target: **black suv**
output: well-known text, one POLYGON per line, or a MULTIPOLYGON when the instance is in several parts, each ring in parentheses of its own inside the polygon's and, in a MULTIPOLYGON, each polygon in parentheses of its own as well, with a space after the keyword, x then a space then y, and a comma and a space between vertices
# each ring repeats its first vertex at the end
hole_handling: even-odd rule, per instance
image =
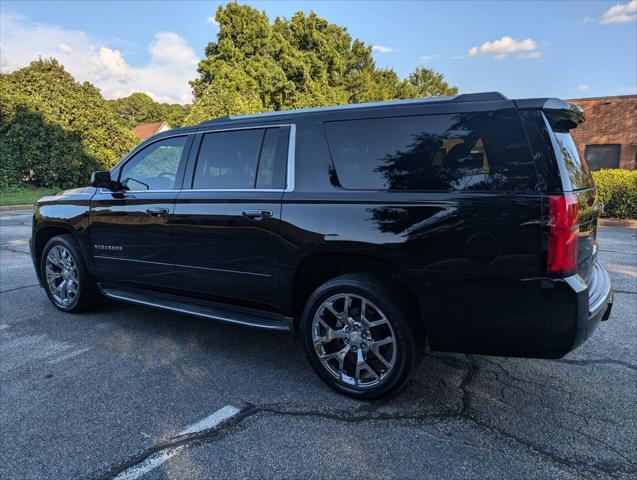
POLYGON ((596 226, 600 208, 591 176, 568 132, 584 120, 580 108, 556 99, 509 100, 498 92, 414 100, 352 105, 221 118, 195 126, 164 132, 142 143, 109 172, 95 172, 90 186, 39 199, 35 207, 30 251, 41 283, 55 307, 72 313, 95 305, 101 296, 236 324, 300 332, 311 365, 325 382, 342 393, 361 398, 376 398, 399 390, 415 368, 427 342, 432 350, 557 359, 582 343, 610 313, 613 296, 607 272, 597 261, 596 226))

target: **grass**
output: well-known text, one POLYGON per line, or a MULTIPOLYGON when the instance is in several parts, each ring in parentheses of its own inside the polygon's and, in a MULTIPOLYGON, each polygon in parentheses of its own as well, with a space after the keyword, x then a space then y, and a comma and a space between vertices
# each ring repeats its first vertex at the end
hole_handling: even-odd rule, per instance
POLYGON ((23 205, 33 205, 36 200, 43 196, 57 193, 63 189, 57 188, 29 188, 23 187, 7 190, 0 190, 0 206, 23 205))

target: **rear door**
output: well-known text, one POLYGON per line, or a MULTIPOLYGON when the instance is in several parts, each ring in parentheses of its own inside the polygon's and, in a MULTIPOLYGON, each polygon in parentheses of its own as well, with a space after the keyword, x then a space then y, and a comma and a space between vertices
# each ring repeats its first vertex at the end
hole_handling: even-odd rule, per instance
POLYGON ((178 190, 181 184, 186 158, 193 134, 160 139, 151 143, 130 157, 118 171, 117 178, 123 187, 118 191, 100 189, 91 201, 90 220, 90 230, 93 258, 100 281, 106 284, 135 286, 141 288, 175 288, 177 284, 174 266, 172 236, 170 223, 178 190))
POLYGON ((176 270, 179 283, 185 294, 213 300, 259 307, 276 307, 279 303, 278 286, 279 276, 281 199, 286 186, 286 172, 288 157, 289 126, 275 126, 209 131, 198 134, 189 165, 184 188, 177 196, 173 222, 176 270))

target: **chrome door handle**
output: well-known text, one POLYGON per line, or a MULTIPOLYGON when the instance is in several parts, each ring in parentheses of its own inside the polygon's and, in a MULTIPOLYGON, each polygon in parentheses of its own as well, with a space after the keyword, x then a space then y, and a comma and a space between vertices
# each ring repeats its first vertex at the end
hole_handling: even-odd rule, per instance
POLYGON ((167 208, 153 207, 154 208, 150 208, 146 209, 146 213, 151 216, 159 217, 164 215, 168 215, 169 211, 169 209, 167 208))
POLYGON ((243 216, 249 219, 255 220, 259 220, 263 218, 267 218, 272 216, 272 212, 271 211, 263 210, 246 210, 242 212, 242 216, 243 216))

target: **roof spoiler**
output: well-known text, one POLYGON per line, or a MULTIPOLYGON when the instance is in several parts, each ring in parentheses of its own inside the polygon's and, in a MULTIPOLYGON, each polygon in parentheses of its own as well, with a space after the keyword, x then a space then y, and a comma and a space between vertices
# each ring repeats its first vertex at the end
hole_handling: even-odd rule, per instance
POLYGON ((515 100, 517 107, 522 110, 539 109, 545 114, 553 130, 565 132, 575 128, 579 125, 583 123, 585 119, 583 109, 577 105, 555 98, 547 98, 543 99, 531 99, 515 100))

